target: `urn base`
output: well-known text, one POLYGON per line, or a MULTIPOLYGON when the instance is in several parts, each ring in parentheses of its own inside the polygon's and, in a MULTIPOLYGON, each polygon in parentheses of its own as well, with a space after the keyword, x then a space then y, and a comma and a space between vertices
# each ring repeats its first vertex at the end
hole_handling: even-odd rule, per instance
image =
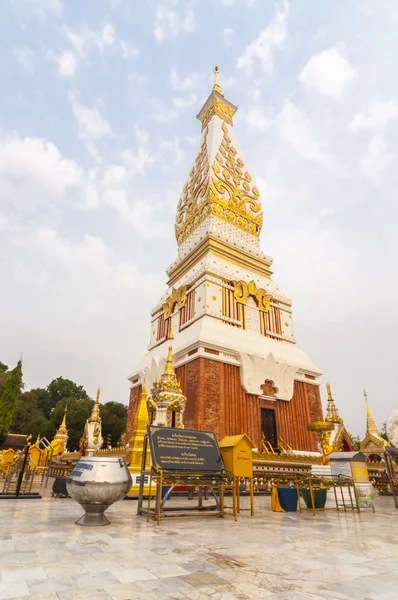
POLYGON ((109 525, 110 522, 104 513, 108 506, 92 504, 88 504, 84 505, 81 505, 85 512, 81 518, 76 521, 76 524, 83 526, 95 527, 109 525))

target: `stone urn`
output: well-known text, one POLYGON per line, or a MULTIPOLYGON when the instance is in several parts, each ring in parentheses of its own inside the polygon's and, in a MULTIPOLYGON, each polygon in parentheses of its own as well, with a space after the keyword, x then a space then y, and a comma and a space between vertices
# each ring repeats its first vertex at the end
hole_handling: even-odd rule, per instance
POLYGON ((67 490, 70 496, 84 508, 85 514, 75 523, 84 526, 99 526, 108 525, 110 522, 104 514, 108 507, 126 496, 132 485, 132 480, 124 458, 118 457, 82 457, 73 470, 66 483, 67 490))

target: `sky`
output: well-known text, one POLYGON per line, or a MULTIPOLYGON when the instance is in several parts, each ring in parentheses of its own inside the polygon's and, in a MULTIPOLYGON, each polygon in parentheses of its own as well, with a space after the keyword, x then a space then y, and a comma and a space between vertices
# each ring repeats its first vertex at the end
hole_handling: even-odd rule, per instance
POLYGON ((166 289, 166 269, 176 256, 174 225, 177 202, 194 159, 200 135, 200 124, 195 118, 212 87, 214 62, 220 64, 220 80, 226 97, 239 107, 234 120, 238 140, 259 188, 265 213, 260 247, 274 259, 274 279, 293 301, 295 333, 299 345, 323 372, 322 395, 326 400, 324 381, 328 380, 340 411, 350 432, 363 436, 365 425, 364 387, 379 427, 398 405, 395 370, 398 327, 396 300, 398 293, 397 189, 398 129, 398 1, 386 0, 274 0, 1 0, 0 13, 0 360, 12 367, 23 353, 26 388, 44 386, 60 375, 84 385, 91 396, 101 386, 101 401, 129 401, 128 375, 135 369, 149 342, 150 312, 166 289))

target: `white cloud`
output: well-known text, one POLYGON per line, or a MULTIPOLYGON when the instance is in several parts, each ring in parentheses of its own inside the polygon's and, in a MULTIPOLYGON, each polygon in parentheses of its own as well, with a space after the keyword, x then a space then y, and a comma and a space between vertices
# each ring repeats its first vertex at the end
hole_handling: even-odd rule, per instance
POLYGON ((299 75, 299 79, 301 83, 310 88, 314 89, 319 93, 334 98, 338 98, 342 93, 350 82, 357 76, 357 71, 351 65, 345 55, 345 49, 344 44, 340 44, 335 47, 323 51, 312 56, 299 75))
POLYGON ((77 68, 77 59, 75 55, 72 51, 67 50, 58 55, 55 55, 54 58, 58 65, 59 75, 66 77, 73 76, 77 68))
POLYGON ((74 48, 79 55, 84 56, 86 46, 95 46, 100 52, 104 52, 109 47, 113 46, 115 39, 115 30, 114 26, 110 24, 105 24, 100 30, 96 31, 89 28, 83 28, 78 31, 74 31, 66 26, 64 29, 64 34, 66 39, 74 48))
POLYGON ((77 98, 77 94, 73 92, 69 92, 68 95, 70 103, 71 103, 73 112, 78 124, 79 132, 82 138, 93 139, 98 139, 103 137, 111 132, 111 128, 108 122, 102 116, 97 107, 89 108, 80 103, 77 98))
MULTIPOLYGON (((55 145, 40 138, 25 137, 21 138, 16 135, 0 138, 0 175, 19 183, 23 181, 34 182, 39 188, 57 196, 63 195, 68 188, 78 186, 81 182, 83 174, 81 168, 72 160, 64 158, 55 145)), ((14 202, 19 202, 17 197, 14 202)))
POLYGON ((175 158, 175 164, 178 165, 184 160, 185 156, 185 151, 181 148, 178 136, 174 136, 173 140, 166 140, 161 143, 161 149, 167 153, 173 150, 175 158))
POLYGON ((377 101, 372 103, 367 110, 359 112, 350 122, 348 128, 349 131, 355 133, 363 129, 368 130, 382 131, 387 127, 390 122, 398 117, 398 103, 392 99, 387 101, 377 101))
POLYGON ((173 102, 174 106, 181 109, 190 108, 196 105, 197 103, 197 96, 194 94, 190 94, 189 98, 177 97, 173 98, 173 102))
POLYGON ((24 47, 22 48, 14 49, 13 53, 16 59, 22 67, 25 74, 30 76, 34 74, 33 58, 35 57, 35 53, 30 48, 24 47))
POLYGON ((173 68, 170 73, 170 80, 173 90, 178 91, 185 91, 194 87, 195 83, 195 77, 191 76, 183 77, 185 78, 180 78, 175 68, 173 68))
POLYGON ((288 101, 284 105, 275 122, 278 137, 289 146, 300 156, 305 159, 313 161, 320 161, 328 156, 322 149, 313 132, 310 120, 303 109, 288 101))
POLYGON ((32 15, 37 17, 43 20, 47 15, 56 17, 60 17, 62 13, 63 6, 61 0, 9 0, 10 4, 15 7, 20 8, 28 16, 32 15))
POLYGON ((270 127, 272 123, 272 119, 267 115, 266 111, 257 106, 250 106, 244 115, 244 119, 247 124, 254 130, 260 132, 264 131, 270 127))
POLYGON ((134 130, 135 136, 140 143, 141 144, 145 144, 148 142, 149 136, 148 132, 145 130, 140 128, 138 124, 136 124, 134 128, 134 130))
POLYGON ((289 12, 289 5, 285 1, 283 6, 276 14, 272 21, 260 34, 257 39, 252 42, 244 51, 237 61, 237 67, 241 69, 245 69, 250 76, 253 71, 253 66, 256 59, 260 62, 261 67, 264 73, 272 73, 274 65, 274 56, 275 50, 282 48, 287 38, 287 20, 289 12))
POLYGON ((157 5, 156 14, 156 20, 155 27, 153 31, 156 41, 160 44, 167 38, 177 38, 182 33, 186 33, 194 31, 195 27, 195 15, 192 8, 187 9, 184 15, 180 14, 176 11, 163 4, 157 5))
POLYGON ((235 33, 233 28, 228 27, 223 30, 223 40, 226 46, 226 47, 230 47, 232 44, 232 39, 235 33))
POLYGON ((371 141, 365 156, 362 161, 362 167, 366 176, 374 185, 378 185, 383 174, 392 164, 396 162, 396 157, 388 151, 384 137, 381 135, 375 135, 371 141))
POLYGON ((122 152, 121 157, 124 162, 128 168, 130 175, 138 173, 145 173, 146 169, 155 162, 155 158, 149 151, 142 147, 139 147, 137 151, 127 149, 122 152))
POLYGON ((122 55, 123 59, 128 60, 133 60, 137 59, 140 55, 140 51, 138 47, 133 44, 128 42, 122 41, 121 44, 122 55))

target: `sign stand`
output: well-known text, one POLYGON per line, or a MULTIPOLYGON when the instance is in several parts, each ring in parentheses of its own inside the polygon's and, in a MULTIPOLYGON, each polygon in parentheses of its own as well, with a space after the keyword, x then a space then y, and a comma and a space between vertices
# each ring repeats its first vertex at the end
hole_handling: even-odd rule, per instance
POLYGON ((162 518, 166 517, 197 516, 215 516, 224 517, 224 490, 231 475, 225 469, 214 433, 201 431, 160 427, 148 425, 144 439, 137 515, 146 515, 148 522, 152 517, 159 525, 162 518), (190 490, 198 489, 198 499, 197 506, 173 506, 168 504, 173 487, 186 487, 190 490), (144 477, 149 474, 149 489, 147 509, 143 505, 144 477), (149 472, 145 470, 149 442, 151 451, 151 467, 149 472), (203 501, 209 491, 213 495, 215 502, 210 505, 204 505, 203 501), (154 483, 156 483, 155 504, 151 506, 151 491, 154 483))

